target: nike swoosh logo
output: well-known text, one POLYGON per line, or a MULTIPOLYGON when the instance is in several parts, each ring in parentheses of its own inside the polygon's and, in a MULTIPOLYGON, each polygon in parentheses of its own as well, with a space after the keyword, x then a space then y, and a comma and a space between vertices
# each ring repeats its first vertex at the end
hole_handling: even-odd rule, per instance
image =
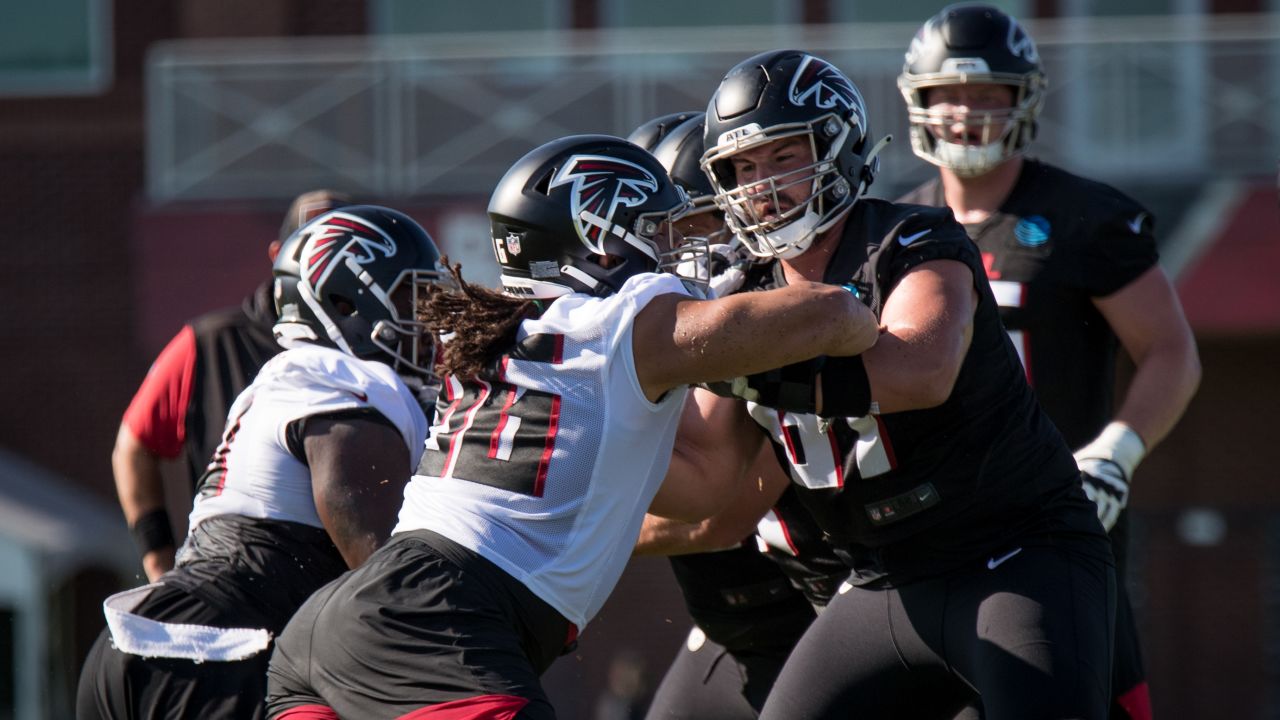
POLYGON ((1130 230, 1135 234, 1140 234, 1143 222, 1147 215, 1148 214, 1144 212, 1138 214, 1135 218, 1127 223, 1130 230))
POLYGON ((1022 547, 1019 547, 1002 556, 995 558, 990 558, 987 563, 988 569, 993 570, 1022 551, 1022 547))
POLYGON ((351 391, 347 391, 352 395, 362 402, 367 402, 368 398, 367 394, 359 392, 351 391))
POLYGON ((898 242, 903 246, 907 246, 916 240, 930 233, 932 229, 927 229, 911 235, 899 235, 898 242))

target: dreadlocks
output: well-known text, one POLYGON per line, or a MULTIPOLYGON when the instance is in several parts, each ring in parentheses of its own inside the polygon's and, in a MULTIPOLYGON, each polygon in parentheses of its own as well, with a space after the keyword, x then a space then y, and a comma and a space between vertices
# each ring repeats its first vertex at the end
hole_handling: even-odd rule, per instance
POLYGON ((522 320, 535 314, 539 310, 533 301, 512 298, 495 291, 468 283, 461 277, 461 264, 450 265, 447 257, 441 257, 441 264, 447 267, 454 281, 454 288, 432 286, 417 308, 419 320, 425 324, 428 332, 436 336, 448 336, 437 362, 437 369, 443 374, 450 374, 461 379, 475 378, 504 350, 514 343, 515 334, 522 320))

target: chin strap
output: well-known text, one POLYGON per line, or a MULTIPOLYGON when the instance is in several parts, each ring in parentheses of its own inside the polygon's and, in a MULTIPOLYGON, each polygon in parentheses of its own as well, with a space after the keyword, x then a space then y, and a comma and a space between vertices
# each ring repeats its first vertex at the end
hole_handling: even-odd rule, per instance
POLYGON ((856 197, 861 197, 866 193, 870 186, 878 169, 878 154, 892 141, 893 136, 890 134, 882 137, 872 148, 868 153, 863 167, 871 170, 864 170, 863 177, 860 181, 860 188, 856 197))

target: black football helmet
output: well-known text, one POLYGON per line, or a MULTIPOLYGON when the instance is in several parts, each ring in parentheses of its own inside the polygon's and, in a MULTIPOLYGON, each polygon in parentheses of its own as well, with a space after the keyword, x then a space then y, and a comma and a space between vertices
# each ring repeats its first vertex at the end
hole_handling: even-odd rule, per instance
POLYGON ((752 253, 761 257, 793 258, 807 250, 814 238, 845 216, 873 181, 878 167, 877 153, 887 139, 873 145, 870 138, 865 103, 856 86, 838 68, 818 57, 795 49, 761 53, 738 64, 725 75, 707 109, 702 166, 715 190, 717 203, 726 214, 726 222, 752 253), (737 184, 730 158, 738 152, 790 136, 807 138, 815 160, 803 178, 784 182, 778 176, 764 181, 770 189, 760 190, 756 182, 750 188, 737 184), (772 192, 797 183, 809 183, 809 199, 771 220, 757 216, 749 199, 758 192, 772 192))
POLYGON ((707 175, 700 166, 704 147, 705 114, 699 113, 670 129, 651 151, 655 157, 667 170, 672 180, 686 191, 692 203, 692 209, 687 215, 682 226, 682 233, 687 239, 696 236, 705 237, 709 245, 721 245, 736 246, 724 218, 724 214, 715 202, 715 192, 707 175))
POLYGON ((682 111, 658 116, 640 125, 628 135, 626 139, 652 153, 659 142, 673 129, 693 117, 702 117, 703 113, 699 111, 682 111))
POLYGON ((909 46, 898 85, 907 103, 911 142, 915 154, 933 164, 951 169, 961 176, 981 175, 1024 150, 1034 137, 1047 82, 1034 41, 1014 18, 987 4, 959 4, 946 7, 921 27, 909 46), (969 111, 961 116, 930 110, 926 95, 930 88, 967 83, 997 83, 1014 87, 1013 106, 998 111, 969 111), (944 140, 940 129, 961 119, 980 143, 960 144, 944 140))
POLYGON ((428 284, 447 283, 448 274, 439 266, 440 252, 425 230, 405 214, 382 206, 356 205, 326 212, 300 228, 285 241, 274 263, 274 297, 279 318, 273 330, 279 344, 289 349, 304 341, 334 347, 355 357, 383 361, 403 375, 431 378, 435 343, 416 319, 415 309, 421 293, 428 284))
POLYGON ((671 181, 664 169, 649 152, 621 138, 604 135, 578 135, 562 138, 538 147, 516 162, 498 183, 488 205, 493 247, 500 269, 504 291, 510 296, 549 299, 573 292, 599 296, 612 294, 632 275, 674 268, 680 252, 672 249, 681 242, 673 226, 692 207, 686 193, 671 181))

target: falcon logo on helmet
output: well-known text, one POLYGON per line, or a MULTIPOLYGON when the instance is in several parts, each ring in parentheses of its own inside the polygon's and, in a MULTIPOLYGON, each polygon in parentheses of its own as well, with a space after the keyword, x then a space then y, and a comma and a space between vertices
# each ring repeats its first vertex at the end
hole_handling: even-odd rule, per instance
POLYGON ((606 233, 612 232, 621 236, 631 232, 634 228, 615 228, 614 215, 619 206, 637 207, 659 190, 659 183, 653 174, 636 164, 604 155, 574 155, 557 171, 549 186, 553 188, 567 184, 572 184, 571 210, 578 233, 584 244, 594 253, 605 254, 606 233))
MULTIPOLYGON (((381 230, 355 216, 342 213, 333 213, 329 218, 309 228, 314 240, 305 246, 304 253, 300 259, 304 276, 312 288, 320 288, 339 263, 353 263, 357 265, 364 265, 372 262, 380 255, 387 258, 394 257, 397 250, 396 243, 381 230)), ((359 274, 359 270, 353 266, 352 270, 359 274)))
POLYGON ((789 92, 790 101, 797 106, 813 105, 820 109, 832 109, 839 105, 844 109, 851 109, 858 112, 863 103, 859 92, 852 82, 837 69, 825 61, 812 56, 806 56, 793 77, 789 92))
POLYGON ((1027 34, 1016 20, 1010 18, 1008 31, 1007 46, 1011 54, 1016 57, 1021 57, 1029 63, 1036 64, 1040 61, 1036 46, 1032 38, 1027 34))

